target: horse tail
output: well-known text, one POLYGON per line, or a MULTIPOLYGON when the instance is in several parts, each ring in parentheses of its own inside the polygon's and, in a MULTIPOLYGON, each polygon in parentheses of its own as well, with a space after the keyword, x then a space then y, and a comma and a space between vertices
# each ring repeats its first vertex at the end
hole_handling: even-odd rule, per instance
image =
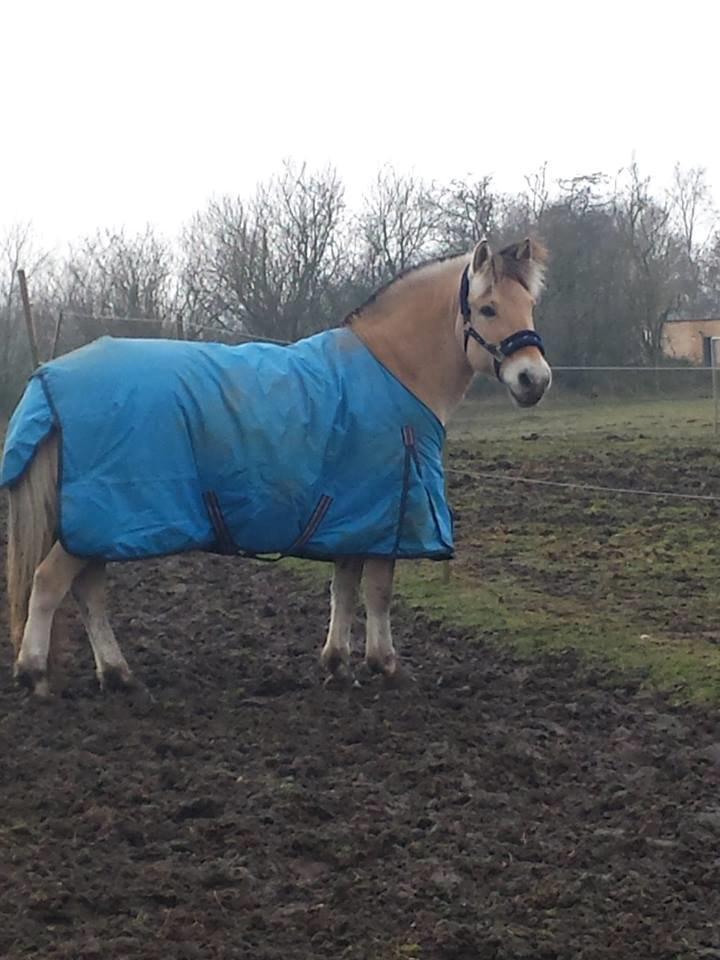
MULTIPOLYGON (((23 477, 9 491, 7 562, 7 588, 10 616, 10 634, 16 657, 19 652, 23 636, 35 571, 48 554, 56 539, 58 515, 57 469, 58 461, 58 446, 56 437, 52 436, 40 445, 23 477)), ((56 645, 51 641, 51 652, 56 645)))

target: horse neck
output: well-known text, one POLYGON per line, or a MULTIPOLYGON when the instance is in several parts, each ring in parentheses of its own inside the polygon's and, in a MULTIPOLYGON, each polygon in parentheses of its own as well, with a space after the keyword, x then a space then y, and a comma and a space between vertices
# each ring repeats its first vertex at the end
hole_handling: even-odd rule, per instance
POLYGON ((352 322, 352 328, 379 360, 445 423, 462 399, 472 377, 472 371, 458 342, 455 331, 458 308, 458 296, 461 272, 466 258, 455 258, 444 262, 431 264, 397 281, 384 292, 376 303, 363 310, 352 322))

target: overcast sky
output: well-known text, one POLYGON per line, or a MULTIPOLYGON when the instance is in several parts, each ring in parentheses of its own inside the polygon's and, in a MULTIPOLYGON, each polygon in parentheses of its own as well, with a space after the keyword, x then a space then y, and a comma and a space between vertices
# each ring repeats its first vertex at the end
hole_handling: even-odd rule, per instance
POLYGON ((635 156, 643 169, 667 183, 674 163, 705 166, 720 202, 720 136, 718 132, 717 14, 711 2, 614 2, 435 0, 431 2, 285 0, 173 0, 20 0, 3 4, 0 73, 3 104, 0 144, 0 224, 30 220, 42 236, 55 242, 104 226, 140 228, 149 221, 170 234, 213 194, 250 192, 257 180, 277 170, 284 156, 338 168, 352 197, 360 194, 382 163, 430 177, 493 174, 500 189, 520 189, 524 175, 548 160, 552 174, 566 176, 597 170, 614 171, 635 156))

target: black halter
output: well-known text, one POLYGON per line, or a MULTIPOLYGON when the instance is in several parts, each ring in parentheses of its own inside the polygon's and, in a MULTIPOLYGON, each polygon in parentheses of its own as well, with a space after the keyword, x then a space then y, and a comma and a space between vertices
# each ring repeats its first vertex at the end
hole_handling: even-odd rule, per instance
POLYGON ((499 343, 488 342, 471 324, 471 310, 468 299, 469 291, 469 269, 467 265, 463 271, 460 288, 460 309, 463 317, 464 347, 466 354, 469 338, 473 339, 478 343, 493 357, 496 377, 500 380, 500 368, 503 361, 514 353, 523 348, 532 346, 538 348, 545 357, 545 348, 541 337, 536 331, 528 329, 517 331, 504 339, 499 343))

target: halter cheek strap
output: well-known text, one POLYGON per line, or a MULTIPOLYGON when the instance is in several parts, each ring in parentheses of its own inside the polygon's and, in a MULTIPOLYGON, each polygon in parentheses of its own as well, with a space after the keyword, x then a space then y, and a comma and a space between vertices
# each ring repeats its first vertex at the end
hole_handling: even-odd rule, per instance
POLYGON ((469 303, 469 269, 466 265, 462 275, 460 289, 460 309, 463 317, 464 349, 466 354, 470 337, 478 343, 493 357, 496 377, 500 380, 500 368, 503 361, 519 350, 528 347, 536 347, 545 357, 545 348, 541 337, 536 331, 528 329, 515 332, 498 343, 494 343, 487 340, 473 327, 471 320, 471 309, 469 303))

